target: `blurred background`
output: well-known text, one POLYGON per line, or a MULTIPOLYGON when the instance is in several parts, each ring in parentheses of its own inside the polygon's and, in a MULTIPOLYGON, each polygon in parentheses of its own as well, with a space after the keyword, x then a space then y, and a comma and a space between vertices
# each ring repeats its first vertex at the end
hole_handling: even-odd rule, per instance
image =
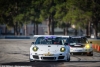
POLYGON ((0 36, 12 35, 15 36, 25 36, 42 35, 47 35, 45 34, 54 35, 66 35, 83 36, 88 36, 92 38, 95 38, 100 37, 100 5, 100 1, 98 0, 58 0, 60 1, 56 0, 0 0, 0 36))

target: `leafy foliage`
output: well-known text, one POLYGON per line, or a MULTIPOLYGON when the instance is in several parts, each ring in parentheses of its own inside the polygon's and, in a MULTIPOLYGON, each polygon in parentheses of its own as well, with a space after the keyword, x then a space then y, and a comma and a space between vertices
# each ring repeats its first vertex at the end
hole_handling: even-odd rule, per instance
POLYGON ((49 18, 51 22, 56 22, 56 25, 54 26, 58 25, 58 27, 61 23, 62 25, 61 27, 67 27, 63 25, 64 24, 71 22, 69 23, 74 24, 75 24, 77 28, 79 27, 83 28, 87 28, 86 27, 88 23, 89 22, 93 23, 94 26, 93 26, 96 30, 98 26, 97 25, 100 21, 99 22, 100 16, 100 1, 98 0, 58 0, 60 1, 56 0, 0 0, 0 24, 6 24, 8 26, 12 27, 17 24, 16 23, 20 25, 21 27, 24 24, 30 23, 30 21, 34 23, 38 24, 45 20, 49 18))

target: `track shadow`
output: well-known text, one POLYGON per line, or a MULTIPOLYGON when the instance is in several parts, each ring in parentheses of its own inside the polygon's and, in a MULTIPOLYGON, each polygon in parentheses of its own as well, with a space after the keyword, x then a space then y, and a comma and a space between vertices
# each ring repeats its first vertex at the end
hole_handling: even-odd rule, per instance
POLYGON ((69 63, 86 63, 90 62, 93 63, 100 62, 100 61, 75 61, 65 62, 61 61, 55 62, 50 61, 52 62, 42 61, 43 62, 37 61, 39 62, 14 62, 4 63, 0 64, 1 65, 11 65, 15 66, 13 65, 24 66, 29 66, 42 67, 50 67, 55 66, 66 63, 66 64, 69 63))
POLYGON ((38 61, 36 62, 15 62, 3 63, 0 65, 9 65, 13 66, 11 65, 16 66, 14 65, 23 66, 29 66, 42 67, 50 67, 60 64, 64 63, 60 61, 56 62, 51 62, 53 61, 48 62, 44 61, 40 62, 42 61, 38 61))

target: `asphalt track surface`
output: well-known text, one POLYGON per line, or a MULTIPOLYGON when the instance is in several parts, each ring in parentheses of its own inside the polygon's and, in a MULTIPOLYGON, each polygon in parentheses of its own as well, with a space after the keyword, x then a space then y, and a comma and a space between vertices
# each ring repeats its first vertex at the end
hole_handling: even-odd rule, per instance
POLYGON ((31 42, 34 40, 30 39, 0 39, 0 66, 5 66, 9 65, 17 67, 15 66, 20 66, 35 67, 78 67, 82 66, 89 67, 87 66, 91 67, 95 67, 97 66, 99 67, 100 65, 100 53, 97 53, 95 51, 93 56, 88 56, 82 55, 84 56, 80 55, 75 55, 71 56, 71 61, 69 62, 61 62, 63 61, 57 62, 48 62, 50 61, 44 62, 29 62, 29 49, 31 45, 31 42))

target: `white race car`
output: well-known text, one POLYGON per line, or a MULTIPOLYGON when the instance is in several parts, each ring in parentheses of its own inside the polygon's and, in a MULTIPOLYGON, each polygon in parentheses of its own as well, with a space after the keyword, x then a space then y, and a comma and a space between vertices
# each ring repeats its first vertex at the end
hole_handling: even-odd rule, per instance
POLYGON ((30 62, 33 61, 57 61, 61 60, 66 61, 70 61, 70 48, 67 43, 64 43, 64 45, 61 37, 57 37, 52 35, 47 36, 45 35, 46 36, 41 36, 37 38, 35 42, 34 41, 30 48, 30 57, 29 58, 30 62))
POLYGON ((73 56, 74 53, 78 53, 79 55, 79 53, 83 55, 84 54, 91 56, 93 56, 93 52, 92 43, 89 43, 86 37, 84 37, 78 36, 80 37, 76 36, 78 37, 71 37, 69 41, 70 48, 70 52, 73 56))

